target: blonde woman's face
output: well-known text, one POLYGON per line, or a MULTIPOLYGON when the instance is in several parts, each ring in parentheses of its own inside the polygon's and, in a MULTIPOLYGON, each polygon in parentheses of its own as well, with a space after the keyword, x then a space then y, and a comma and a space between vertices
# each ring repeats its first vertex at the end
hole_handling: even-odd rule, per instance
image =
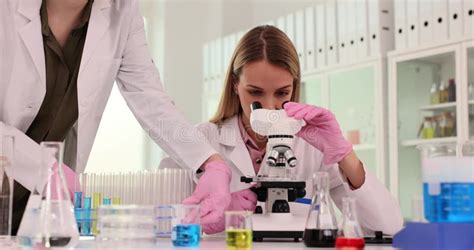
POLYGON ((239 78, 239 82, 235 84, 234 89, 239 97, 241 106, 244 113, 244 119, 248 122, 251 110, 250 107, 251 103, 257 101, 261 103, 263 108, 268 109, 281 109, 282 103, 291 99, 293 88, 293 78, 289 71, 281 67, 275 66, 263 60, 248 64, 243 67, 239 78))

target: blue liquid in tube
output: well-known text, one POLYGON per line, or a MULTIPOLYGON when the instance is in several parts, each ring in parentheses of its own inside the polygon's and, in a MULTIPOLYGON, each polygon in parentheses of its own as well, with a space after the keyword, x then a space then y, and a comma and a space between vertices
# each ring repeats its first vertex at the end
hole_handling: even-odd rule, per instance
POLYGON ((474 222, 474 183, 465 183, 454 182, 450 183, 440 183, 440 195, 430 195, 427 182, 423 184, 424 210, 426 219, 431 222, 474 222))
POLYGON ((175 226, 174 225, 172 232, 171 238, 174 246, 185 247, 194 247, 199 246, 201 233, 201 229, 199 224, 179 224, 175 226))

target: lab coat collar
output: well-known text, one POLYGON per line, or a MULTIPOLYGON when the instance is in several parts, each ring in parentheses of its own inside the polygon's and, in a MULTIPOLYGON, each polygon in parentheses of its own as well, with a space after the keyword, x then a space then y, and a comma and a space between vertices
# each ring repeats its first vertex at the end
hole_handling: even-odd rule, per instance
POLYGON ((230 118, 221 125, 220 135, 219 139, 219 143, 228 147, 229 149, 228 157, 237 168, 241 171, 243 175, 248 176, 256 176, 255 172, 250 155, 247 148, 244 143, 238 126, 238 116, 233 116, 235 117, 230 118))
POLYGON ((219 142, 224 145, 229 146, 235 146, 239 140, 243 141, 241 136, 240 133, 238 125, 238 118, 239 117, 235 116, 233 117, 228 119, 224 122, 221 125, 220 133, 219 138, 219 142))
POLYGON ((39 18, 39 12, 42 2, 42 0, 29 0, 27 1, 19 1, 18 12, 30 20, 30 21, 36 19, 34 18, 39 18))
MULTIPOLYGON (((25 0, 19 2, 18 12, 30 21, 25 24, 19 30, 20 35, 35 65, 40 78, 42 88, 46 89, 46 83, 45 60, 43 46, 43 40, 41 30, 40 7, 41 9, 42 0, 25 0)), ((92 9, 87 36, 83 52, 83 58, 81 61, 80 73, 84 69, 86 64, 91 59, 95 49, 101 40, 109 25, 109 19, 105 17, 106 13, 102 13, 111 6, 111 0, 95 0, 92 9)))
POLYGON ((88 30, 84 47, 83 52, 80 68, 79 75, 79 79, 81 76, 81 74, 92 57, 96 49, 100 43, 110 24, 110 18, 106 18, 112 0, 95 0, 93 5, 91 14, 89 22, 88 30))
MULTIPOLYGON (((24 0, 19 2, 18 12, 31 21, 37 18, 39 18, 39 11, 43 0, 24 0)), ((94 7, 98 9, 102 9, 107 8, 111 6, 111 1, 113 0, 94 0, 94 7)))

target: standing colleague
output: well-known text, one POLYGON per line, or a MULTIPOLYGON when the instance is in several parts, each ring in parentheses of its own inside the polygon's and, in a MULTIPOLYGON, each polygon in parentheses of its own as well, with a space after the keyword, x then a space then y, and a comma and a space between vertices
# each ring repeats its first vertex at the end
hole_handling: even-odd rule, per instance
POLYGON ((84 171, 105 106, 115 80, 126 102, 143 128, 171 157, 182 165, 195 171, 204 170, 204 177, 215 181, 198 183, 193 199, 202 205, 202 224, 213 223, 223 218, 223 211, 230 202, 229 184, 231 177, 229 167, 207 142, 197 129, 190 125, 174 105, 172 100, 163 90, 159 74, 149 54, 142 17, 139 11, 138 0, 0 0, 0 135, 9 134, 15 136, 15 185, 14 189, 13 234, 17 231, 31 190, 38 180, 42 157, 39 143, 43 141, 65 141, 65 163, 70 167, 65 167, 66 178, 70 185, 76 174, 84 171))

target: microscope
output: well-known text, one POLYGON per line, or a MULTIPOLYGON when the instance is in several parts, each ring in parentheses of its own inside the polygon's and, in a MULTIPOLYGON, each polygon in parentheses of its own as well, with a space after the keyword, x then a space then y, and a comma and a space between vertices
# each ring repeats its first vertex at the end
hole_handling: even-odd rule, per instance
POLYGON ((252 189, 257 195, 258 202, 256 210, 252 216, 253 230, 253 236, 255 241, 261 241, 265 238, 287 238, 296 241, 303 237, 309 205, 294 202, 299 198, 303 198, 306 193, 305 188, 306 184, 304 180, 298 180, 292 173, 294 169, 298 164, 298 160, 292 150, 295 136, 306 123, 302 120, 297 120, 287 116, 286 111, 282 109, 278 110, 274 110, 262 109, 260 102, 255 102, 251 104, 250 124, 253 130, 260 135, 268 137, 266 152, 259 173, 255 176, 241 176, 241 182, 256 184, 252 189))

